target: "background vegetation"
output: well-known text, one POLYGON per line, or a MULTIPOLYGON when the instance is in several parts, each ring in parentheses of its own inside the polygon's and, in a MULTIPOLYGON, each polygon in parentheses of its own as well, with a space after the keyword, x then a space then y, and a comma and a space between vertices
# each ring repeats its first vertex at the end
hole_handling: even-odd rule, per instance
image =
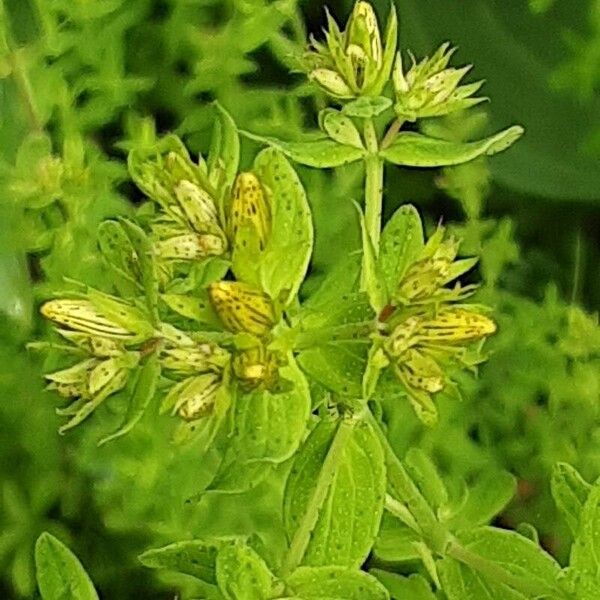
MULTIPOLYGON (((206 150, 216 98, 229 110, 240 127, 293 139, 306 125, 313 126, 323 99, 291 70, 309 32, 318 33, 324 24, 323 3, 291 0, 3 0, 0 13, 0 597, 31 597, 34 589, 33 544, 43 530, 51 531, 72 546, 105 598, 172 598, 174 582, 144 570, 135 557, 146 548, 212 532, 259 533, 268 546, 284 545, 283 525, 272 518, 281 500, 282 474, 277 474, 243 496, 204 496, 200 503, 184 503, 206 483, 208 467, 169 443, 171 423, 149 414, 129 436, 98 450, 96 443, 119 407, 107 405, 85 426, 59 439, 53 394, 44 392, 41 374, 50 368, 38 354, 25 351, 25 342, 44 333, 35 307, 68 276, 92 282, 103 276, 95 241, 96 226, 106 216, 131 213, 140 198, 127 176, 124 161, 127 149, 143 143, 152 130, 179 132, 193 151, 206 150)), ((410 200, 422 211, 431 228, 442 218, 465 238, 464 251, 482 255, 478 275, 483 281, 482 299, 494 307, 500 329, 489 345, 491 356, 476 379, 464 378, 462 402, 443 400, 439 426, 425 431, 407 405, 390 408, 390 437, 401 457, 410 446, 420 446, 437 465, 448 487, 514 475, 517 493, 495 524, 524 531, 535 526, 545 547, 564 562, 571 538, 550 497, 551 468, 558 461, 570 462, 590 481, 600 476, 600 330, 594 313, 600 304, 600 154, 600 3, 596 0, 518 0, 508 3, 477 0, 398 0, 401 45, 423 56, 447 39, 458 45, 457 64, 474 61, 473 79, 488 78, 484 91, 494 102, 483 112, 438 124, 438 133, 463 139, 514 122, 524 124, 526 135, 514 148, 487 165, 484 160, 441 172, 388 170, 386 214, 410 200)), ((361 168, 350 166, 333 172, 299 171, 310 195, 316 226, 316 249, 307 286, 315 286, 323 272, 360 245, 356 214, 350 199, 360 197, 361 168)), ((350 9, 350 2, 332 2, 329 9, 342 20, 350 9)), ((386 559, 383 539, 371 561, 386 559)), ((384 14, 387 2, 374 2, 384 14)))

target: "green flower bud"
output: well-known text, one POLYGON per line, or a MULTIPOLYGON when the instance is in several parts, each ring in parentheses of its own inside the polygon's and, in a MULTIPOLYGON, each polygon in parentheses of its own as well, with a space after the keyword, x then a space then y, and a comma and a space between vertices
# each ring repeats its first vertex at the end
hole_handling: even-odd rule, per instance
POLYGON ((454 51, 446 42, 436 52, 431 58, 426 58, 418 63, 412 58, 413 63, 408 72, 404 73, 401 54, 398 52, 392 78, 396 96, 395 110, 400 118, 413 121, 419 118, 441 116, 473 106, 485 100, 485 98, 472 98, 484 82, 478 82, 462 86, 459 83, 471 67, 467 66, 458 69, 446 67, 454 51))
POLYGON ((397 20, 395 10, 391 11, 383 43, 376 15, 371 5, 363 0, 359 0, 354 7, 345 31, 341 31, 329 14, 325 45, 312 39, 311 47, 305 56, 306 69, 311 79, 332 96, 341 99, 350 99, 360 96, 380 96, 389 78, 397 45, 397 20))
POLYGON ((376 16, 371 4, 363 0, 359 0, 354 6, 352 13, 347 25, 346 34, 347 49, 349 50, 352 46, 359 48, 362 52, 364 56, 377 65, 381 65, 383 52, 380 32, 376 16))
POLYGON ((310 71, 309 78, 317 83, 328 93, 335 97, 343 99, 355 97, 353 91, 339 73, 331 69, 320 68, 310 71))
POLYGON ((186 421, 193 421, 209 415, 213 410, 216 400, 217 393, 222 384, 220 377, 213 373, 207 373, 188 378, 174 385, 169 392, 162 404, 161 413, 170 410, 174 416, 176 414, 186 421))
POLYGON ((220 319, 229 330, 235 333, 246 332, 259 337, 266 336, 275 324, 275 310, 271 299, 264 293, 244 283, 228 281, 222 281, 211 284, 208 288, 209 298, 220 319))
POLYGON ((163 368, 171 370, 182 375, 199 373, 211 371, 219 372, 225 367, 229 360, 229 353, 220 347, 213 344, 204 343, 193 347, 165 349, 161 355, 161 363, 163 368))
POLYGON ((421 340, 425 343, 459 345, 471 343, 482 339, 496 332, 496 324, 488 317, 480 313, 462 308, 441 308, 436 315, 424 321, 420 329, 421 340))
POLYGON ((154 249, 157 256, 162 260, 189 261, 200 260, 209 256, 217 256, 222 254, 226 249, 223 238, 219 236, 211 234, 181 233, 183 234, 163 240, 154 243, 154 249))

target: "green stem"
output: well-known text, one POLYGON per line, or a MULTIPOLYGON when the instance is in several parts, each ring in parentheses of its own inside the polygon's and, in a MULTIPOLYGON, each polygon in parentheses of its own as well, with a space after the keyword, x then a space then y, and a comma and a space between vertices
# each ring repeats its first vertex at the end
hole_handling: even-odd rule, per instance
POLYGON ((378 155, 379 145, 374 124, 372 119, 366 119, 364 127, 364 135, 366 147, 368 153, 365 159, 366 176, 365 181, 365 221, 367 229, 376 257, 378 253, 381 224, 383 193, 383 178, 384 162, 378 155))
POLYGON ((428 502, 424 498, 393 450, 379 423, 370 411, 365 415, 377 434, 385 454, 389 490, 393 498, 399 500, 406 508, 418 526, 420 532, 430 547, 438 553, 443 554, 450 537, 445 527, 440 524, 428 502))
POLYGON ((315 488, 308 503, 305 513, 292 539, 288 553, 281 568, 280 576, 284 578, 296 569, 301 562, 310 541, 311 534, 315 527, 322 507, 325 501, 337 467, 357 421, 356 417, 350 419, 342 419, 338 427, 318 477, 315 488))
POLYGON ((548 594, 555 596, 565 597, 562 591, 551 586, 541 585, 538 583, 518 576, 505 569, 504 567, 473 552, 466 548, 453 539, 448 545, 446 549, 446 555, 466 565, 488 577, 493 581, 504 584, 509 587, 530 597, 544 597, 548 594))
POLYGON ((396 119, 392 124, 386 133, 382 141, 381 145, 381 149, 385 149, 391 145, 399 133, 401 128, 404 123, 404 119, 396 119))
POLYGON ((11 68, 11 72, 14 79, 17 90, 21 98, 25 113, 31 129, 35 132, 41 132, 43 128, 42 120, 38 112, 34 98, 33 88, 19 49, 17 49, 9 25, 9 18, 4 6, 3 0, 0 0, 0 17, 3 22, 4 28, 4 32, 3 49, 7 51, 7 58, 11 68))

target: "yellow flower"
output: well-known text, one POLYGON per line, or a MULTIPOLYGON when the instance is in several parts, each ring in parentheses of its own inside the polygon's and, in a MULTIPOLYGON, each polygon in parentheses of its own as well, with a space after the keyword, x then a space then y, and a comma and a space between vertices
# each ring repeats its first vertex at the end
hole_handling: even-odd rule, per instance
POLYGON ((276 321, 275 309, 271 300, 266 294, 244 283, 228 281, 214 282, 208 288, 209 298, 220 319, 229 330, 235 333, 247 332, 258 337, 262 337, 269 333, 276 321))
POLYGON ((235 356, 233 363, 233 369, 236 376, 241 383, 242 387, 249 389, 261 388, 262 389, 273 389, 278 379, 278 362, 276 356, 261 345, 253 348, 241 351, 235 356))
POLYGON ((265 248, 271 231, 271 209, 263 187, 256 175, 250 172, 246 172, 238 174, 233 188, 229 222, 229 234, 234 250, 238 242, 238 235, 244 227, 252 234, 256 237, 260 251, 265 248))

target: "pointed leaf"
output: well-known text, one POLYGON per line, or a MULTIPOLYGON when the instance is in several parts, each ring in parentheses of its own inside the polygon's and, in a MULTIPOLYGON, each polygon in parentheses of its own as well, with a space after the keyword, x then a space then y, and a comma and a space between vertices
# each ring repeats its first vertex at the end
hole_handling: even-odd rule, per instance
POLYGON ((239 541, 225 545, 218 553, 216 563, 216 575, 219 588, 227 600, 267 600, 272 597, 272 590, 274 577, 261 557, 251 548, 243 542, 239 541))
POLYGON ((35 546, 35 553, 36 575, 41 596, 45 600, 99 600, 92 582, 77 558, 63 543, 49 533, 45 532, 39 536, 35 546))
POLYGON ((130 402, 126 414, 122 423, 118 429, 109 435, 101 439, 97 444, 100 446, 126 434, 137 424, 144 414, 155 393, 156 387, 161 370, 158 353, 153 353, 146 361, 144 365, 139 369, 130 402))
POLYGON ((420 217, 414 206, 410 205, 403 205, 395 212, 386 224, 382 232, 378 260, 378 269, 385 283, 389 299, 395 293, 398 286, 409 265, 417 259, 424 246, 423 228, 420 217))
POLYGON ((282 152, 291 160, 310 167, 323 168, 338 167, 361 159, 364 155, 364 150, 348 145, 342 145, 329 138, 321 138, 308 141, 296 142, 288 142, 275 138, 255 135, 246 132, 247 136, 259 142, 265 143, 282 152))
POLYGON ((329 600, 389 600, 389 595, 384 587, 373 577, 363 571, 327 566, 325 567, 301 567, 286 579, 286 585, 297 596, 306 600, 325 598, 329 600))
POLYGON ((313 431, 297 454, 286 487, 284 505, 284 520, 292 548, 302 555, 301 563, 308 566, 343 566, 349 568, 358 568, 371 550, 381 519, 385 489, 385 468, 383 454, 379 441, 371 426, 357 416, 339 421, 322 420, 313 431))
POLYGON ((523 129, 518 126, 513 126, 490 137, 479 141, 466 143, 452 142, 426 136, 421 134, 409 132, 399 134, 391 145, 380 152, 381 156, 390 162, 402 166, 425 167, 438 167, 462 164, 483 155, 492 155, 502 151, 509 147, 523 135, 523 129))

